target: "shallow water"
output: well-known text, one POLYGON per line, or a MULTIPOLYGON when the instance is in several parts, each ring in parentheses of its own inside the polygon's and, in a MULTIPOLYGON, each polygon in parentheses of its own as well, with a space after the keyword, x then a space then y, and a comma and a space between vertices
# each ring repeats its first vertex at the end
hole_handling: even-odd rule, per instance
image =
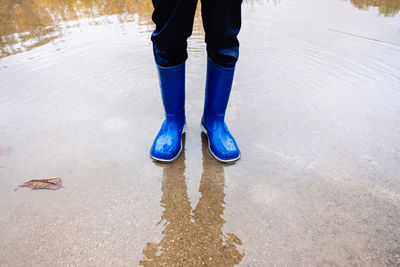
POLYGON ((241 266, 356 265, 400 265, 400 28, 399 2, 394 0, 380 1, 303 0, 274 2, 248 1, 243 4, 243 26, 240 34, 241 52, 226 120, 241 149, 242 159, 233 165, 223 165, 212 159, 199 127, 203 103, 206 55, 199 13, 189 43, 189 59, 187 63, 187 115, 188 125, 184 154, 171 165, 154 164, 148 156, 150 146, 163 118, 163 113, 151 48, 151 1, 70 1, 66 3, 31 1, 0 1, 0 237, 0 265, 11 266, 42 265, 180 265, 241 266), (24 188, 13 191, 20 184, 32 178, 62 177, 65 188, 55 191, 34 191, 24 188))

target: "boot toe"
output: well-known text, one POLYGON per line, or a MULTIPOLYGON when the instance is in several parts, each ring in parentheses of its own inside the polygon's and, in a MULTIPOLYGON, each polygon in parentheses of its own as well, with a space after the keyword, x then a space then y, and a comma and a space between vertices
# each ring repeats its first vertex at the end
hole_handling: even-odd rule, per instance
POLYGON ((229 136, 224 137, 226 138, 214 138, 210 140, 210 150, 216 159, 222 162, 232 162, 238 160, 240 157, 240 151, 234 139, 229 137, 229 136))
POLYGON ((179 140, 178 144, 174 144, 161 146, 154 145, 152 146, 150 154, 153 159, 161 161, 171 161, 175 159, 179 154, 181 150, 181 145, 179 140))
POLYGON ((225 150, 218 147, 219 148, 211 148, 210 146, 210 149, 212 153, 216 159, 222 162, 232 162, 238 160, 240 157, 240 153, 239 149, 235 150, 225 150))
POLYGON ((182 147, 181 135, 179 135, 179 132, 163 132, 162 129, 155 139, 150 151, 151 157, 155 160, 168 162, 174 160, 178 156, 181 151, 182 147))

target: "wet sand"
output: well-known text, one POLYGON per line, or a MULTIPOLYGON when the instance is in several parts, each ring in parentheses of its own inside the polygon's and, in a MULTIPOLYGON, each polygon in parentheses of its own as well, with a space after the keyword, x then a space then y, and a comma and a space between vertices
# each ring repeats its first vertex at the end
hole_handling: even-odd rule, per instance
POLYGON ((235 164, 226 165, 216 162, 207 150, 207 140, 201 136, 199 124, 203 106, 206 55, 201 20, 197 16, 194 33, 189 42, 189 59, 187 63, 187 128, 184 153, 172 164, 156 164, 149 157, 149 149, 163 119, 163 111, 149 37, 153 28, 150 19, 152 6, 139 0, 136 6, 129 2, 70 2, 70 6, 42 6, 33 0, 26 6, 1 11, 0 105, 0 266, 121 266, 199 266, 395 266, 400 265, 400 16, 397 1, 381 1, 377 8, 375 1, 314 1, 310 0, 271 2, 247 1, 243 6, 243 26, 240 34, 241 52, 227 114, 227 122, 241 149, 242 159, 235 164), (14 191, 17 186, 30 179, 62 177, 65 188, 54 191, 22 189, 14 191), (42 15, 27 16, 27 9, 42 15), (43 7, 57 17, 42 12, 43 7))

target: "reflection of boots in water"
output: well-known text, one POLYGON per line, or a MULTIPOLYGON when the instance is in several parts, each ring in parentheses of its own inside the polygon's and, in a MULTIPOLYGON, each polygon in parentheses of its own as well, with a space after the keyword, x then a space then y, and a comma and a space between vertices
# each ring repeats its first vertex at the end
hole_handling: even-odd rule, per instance
POLYGON ((181 157, 171 164, 163 165, 163 174, 162 189, 163 195, 161 201, 161 205, 164 209, 160 222, 166 227, 162 232, 164 236, 162 240, 157 244, 149 242, 143 250, 144 259, 140 261, 140 265, 147 266, 183 266, 187 265, 185 260, 191 257, 191 253, 190 248, 192 240, 191 234, 193 222, 190 221, 191 217, 190 213, 191 208, 188 196, 184 173, 185 169, 185 157, 183 151, 181 157))
POLYGON ((224 209, 224 199, 225 195, 224 190, 225 183, 224 168, 219 162, 215 161, 207 150, 207 140, 202 137, 203 169, 200 186, 201 197, 198 204, 193 212, 195 220, 195 228, 197 239, 193 241, 196 242, 196 247, 201 248, 202 253, 200 255, 203 263, 207 266, 232 266, 241 262, 243 255, 238 250, 236 246, 242 244, 239 238, 234 233, 228 233, 225 239, 223 233, 222 228, 225 221, 222 217, 224 209))
POLYGON ((244 255, 237 250, 236 245, 241 245, 240 239, 231 233, 227 234, 227 238, 223 237, 222 227, 225 222, 222 217, 224 209, 224 173, 223 166, 212 158, 207 149, 207 141, 202 139, 203 157, 203 170, 200 187, 201 197, 194 211, 194 220, 190 213, 191 209, 185 178, 185 153, 170 165, 163 165, 162 197, 161 204, 164 208, 160 222, 166 227, 162 232, 165 237, 158 243, 148 243, 143 250, 144 259, 140 261, 140 265, 147 266, 232 266, 240 262, 244 255))

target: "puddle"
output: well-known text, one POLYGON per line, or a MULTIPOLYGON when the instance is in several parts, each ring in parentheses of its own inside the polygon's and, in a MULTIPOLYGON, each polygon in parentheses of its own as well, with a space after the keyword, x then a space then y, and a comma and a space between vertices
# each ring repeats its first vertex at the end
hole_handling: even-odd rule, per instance
POLYGON ((227 115, 227 122, 241 149, 242 159, 233 165, 221 165, 211 158, 201 137, 199 124, 203 107, 206 55, 200 13, 196 15, 194 32, 189 41, 186 106, 188 127, 184 154, 174 164, 159 166, 149 158, 149 149, 164 117, 151 47, 151 1, 18 1, 0 1, 0 196, 0 265, 168 265, 184 263, 232 266, 360 265, 395 265, 399 263, 400 191, 399 173, 400 131, 400 2, 396 0, 379 1, 353 0, 243 1, 243 27, 239 36, 241 50, 227 115), (67 187, 54 193, 44 190, 13 190, 27 177, 62 177, 67 187))
POLYGON ((232 266, 241 262, 244 255, 236 248, 242 244, 240 238, 233 233, 223 233, 223 226, 225 222, 223 218, 224 209, 225 187, 224 165, 216 162, 208 151, 207 138, 202 138, 202 171, 199 188, 201 196, 196 206, 192 208, 187 190, 185 171, 185 156, 184 152, 173 164, 161 164, 163 170, 161 206, 164 210, 159 223, 162 228, 163 239, 157 243, 149 242, 143 250, 144 259, 139 262, 144 266, 198 266, 202 265, 211 266, 232 266))

